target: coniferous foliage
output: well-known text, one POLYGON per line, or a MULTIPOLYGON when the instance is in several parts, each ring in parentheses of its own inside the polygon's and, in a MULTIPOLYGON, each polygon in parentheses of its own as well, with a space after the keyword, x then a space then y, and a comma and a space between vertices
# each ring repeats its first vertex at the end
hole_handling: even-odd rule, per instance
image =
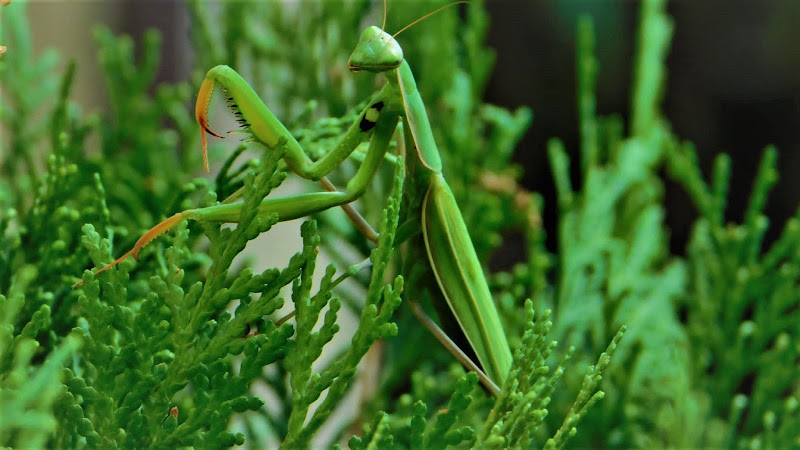
MULTIPOLYGON (((191 178, 201 166, 199 134, 190 105, 206 70, 220 63, 237 68, 314 159, 327 152, 355 118, 376 84, 375 76, 348 73, 344 64, 362 26, 380 22, 380 8, 369 1, 303 2, 302 15, 291 5, 187 1, 196 56, 191 79, 173 84, 155 83, 160 61, 160 36, 149 31, 138 44, 101 26, 95 30, 110 110, 86 114, 70 99, 79 60, 57 74, 58 52, 33 53, 23 0, 1 8, 0 42, 9 49, 0 59, 0 125, 4 131, 0 188, 0 445, 20 447, 267 447, 302 448, 341 445, 358 448, 768 447, 800 446, 798 273, 799 217, 788 220, 778 241, 764 249, 763 236, 770 222, 762 211, 777 178, 776 149, 766 148, 741 225, 724 223, 731 160, 720 155, 708 182, 700 171, 693 147, 673 134, 660 111, 672 25, 661 0, 642 1, 629 124, 595 113, 595 82, 603 62, 596 59, 592 19, 579 20, 576 59, 580 152, 575 161, 557 138, 548 147, 558 204, 548 205, 518 184, 522 171, 510 159, 533 117, 527 107, 511 111, 481 101, 495 58, 485 43, 488 22, 481 0, 443 11, 399 36, 423 97, 442 153, 445 174, 460 205, 481 261, 487 261, 510 230, 523 237, 528 258, 508 271, 490 274, 490 285, 513 350, 513 365, 498 397, 491 397, 418 323, 405 304, 401 258, 407 256, 402 147, 395 142, 358 208, 381 236, 372 245, 335 209, 307 219, 300 228, 302 244, 286 264, 258 272, 251 268, 244 248, 257 236, 271 232, 279 217, 259 214, 257 205, 292 175, 282 160, 284 142, 272 151, 245 141, 221 159, 223 145, 211 144, 216 178, 191 178), (151 242, 138 256, 96 276, 89 270, 111 262, 154 224, 180 211, 217 204, 232 196, 245 205, 235 225, 188 222, 151 242), (684 256, 670 254, 664 203, 665 176, 685 189, 699 214, 684 256), (558 247, 547 252, 540 213, 545 207, 558 209, 558 247), (320 250, 333 260, 319 280, 313 277, 320 250), (334 345, 339 334, 350 336, 345 346, 334 345)), ((390 5, 388 30, 395 30, 445 3, 436 1, 390 5)), ((363 144, 331 176, 336 185, 344 186, 367 153, 363 144)))

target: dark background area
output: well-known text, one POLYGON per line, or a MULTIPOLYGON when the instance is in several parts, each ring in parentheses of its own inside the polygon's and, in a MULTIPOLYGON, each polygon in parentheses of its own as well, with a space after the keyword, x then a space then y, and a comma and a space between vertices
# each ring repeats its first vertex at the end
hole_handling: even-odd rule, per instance
MULTIPOLYGON (((793 0, 750 1, 746 0, 693 2, 685 0, 668 3, 668 10, 674 21, 673 39, 668 61, 668 75, 662 108, 677 137, 695 143, 704 175, 709 177, 714 158, 721 152, 729 153, 733 162, 726 220, 741 221, 764 146, 777 145, 781 177, 765 209, 772 223, 765 240, 772 241, 779 235, 786 219, 794 214, 800 200, 800 138, 800 34, 795 29, 800 20, 800 2, 793 0)), ((525 186, 546 196, 545 224, 548 231, 548 247, 553 248, 555 235, 555 193, 546 153, 546 143, 552 136, 562 139, 575 162, 579 149, 575 87, 575 41, 577 17, 586 12, 594 17, 599 67, 597 86, 597 112, 602 115, 619 114, 627 120, 630 107, 630 87, 639 5, 637 1, 488 1, 492 24, 489 44, 498 50, 498 65, 486 94, 488 102, 512 106, 526 104, 534 109, 534 124, 517 152, 517 161, 525 167, 525 186)), ((683 253, 696 212, 683 191, 668 181, 666 194, 667 222, 672 231, 672 252, 683 253)))

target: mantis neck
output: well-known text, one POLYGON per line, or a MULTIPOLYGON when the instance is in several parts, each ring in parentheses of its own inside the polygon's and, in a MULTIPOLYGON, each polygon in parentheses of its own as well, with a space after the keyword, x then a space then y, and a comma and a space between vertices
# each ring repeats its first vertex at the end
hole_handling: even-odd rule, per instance
MULTIPOLYGON (((442 164, 427 115, 426 109, 417 89, 416 83, 408 63, 404 60, 396 70, 396 82, 402 98, 405 122, 412 135, 414 147, 421 167, 432 174, 441 174, 442 164)), ((390 73, 386 77, 394 84, 394 74, 390 73)), ((411 145, 408 141, 405 145, 411 145)))

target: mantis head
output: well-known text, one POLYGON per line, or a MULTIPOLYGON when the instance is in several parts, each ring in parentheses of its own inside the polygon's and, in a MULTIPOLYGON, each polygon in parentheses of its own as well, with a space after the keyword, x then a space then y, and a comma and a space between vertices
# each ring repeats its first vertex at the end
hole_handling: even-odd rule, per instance
POLYGON ((395 69, 400 66, 403 60, 403 53, 401 48, 395 38, 376 26, 369 26, 362 34, 356 47, 352 53, 348 62, 348 67, 351 72, 357 72, 363 70, 377 73, 395 69))

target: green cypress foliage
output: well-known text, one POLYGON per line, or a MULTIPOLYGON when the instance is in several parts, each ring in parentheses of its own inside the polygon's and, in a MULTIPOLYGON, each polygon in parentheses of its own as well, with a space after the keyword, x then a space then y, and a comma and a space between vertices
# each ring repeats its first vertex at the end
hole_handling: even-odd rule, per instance
MULTIPOLYGON (((487 260, 508 230, 522 232, 528 258, 512 269, 490 275, 491 287, 513 349, 513 366, 498 398, 493 398, 417 322, 404 304, 401 238, 414 233, 404 221, 402 160, 396 143, 358 207, 381 234, 377 246, 366 241, 336 209, 318 214, 300 226, 301 245, 287 263, 258 272, 243 252, 252 239, 271 231, 278 217, 258 215, 257 205, 291 175, 281 160, 282 144, 271 152, 245 141, 224 160, 214 181, 188 175, 200 167, 198 130, 189 108, 204 72, 218 63, 236 67, 315 159, 329 149, 358 113, 359 105, 375 88, 374 77, 352 75, 342 68, 362 25, 380 22, 380 10, 366 0, 303 2, 302 12, 270 2, 232 3, 187 2, 196 59, 191 79, 172 84, 154 82, 160 66, 160 36, 149 31, 138 44, 101 26, 94 30, 110 106, 107 111, 84 114, 72 99, 71 88, 83 62, 72 61, 58 74, 58 52, 33 53, 23 0, 0 8, 0 42, 9 49, 0 59, 0 124, 3 130, 0 176, 0 445, 25 448, 254 447, 446 448, 692 447, 787 448, 800 446, 798 289, 800 216, 788 220, 779 239, 768 247, 762 242, 770 220, 762 212, 778 176, 776 148, 765 149, 742 223, 724 222, 732 161, 720 154, 708 179, 700 172, 694 147, 674 134, 660 111, 672 25, 663 0, 641 2, 629 124, 596 113, 595 84, 603 62, 596 59, 592 19, 583 17, 577 27, 577 89, 580 147, 576 162, 557 138, 548 147, 557 196, 558 246, 554 254, 545 250, 541 198, 517 185, 522 172, 510 159, 533 117, 527 107, 512 111, 481 102, 495 56, 485 43, 488 21, 482 0, 446 10, 399 37, 415 74, 443 154, 445 174, 460 204, 481 260, 487 260), (212 205, 233 195, 245 204, 236 225, 187 222, 152 242, 139 256, 97 276, 87 269, 110 263, 151 226, 178 211, 212 205), (665 176, 684 188, 699 214, 684 256, 670 254, 663 199, 665 176), (333 260, 319 280, 313 277, 321 250, 333 260)), ((389 3, 389 30, 396 30, 444 2, 389 3)), ((344 186, 365 154, 363 145, 331 177, 344 186)))

